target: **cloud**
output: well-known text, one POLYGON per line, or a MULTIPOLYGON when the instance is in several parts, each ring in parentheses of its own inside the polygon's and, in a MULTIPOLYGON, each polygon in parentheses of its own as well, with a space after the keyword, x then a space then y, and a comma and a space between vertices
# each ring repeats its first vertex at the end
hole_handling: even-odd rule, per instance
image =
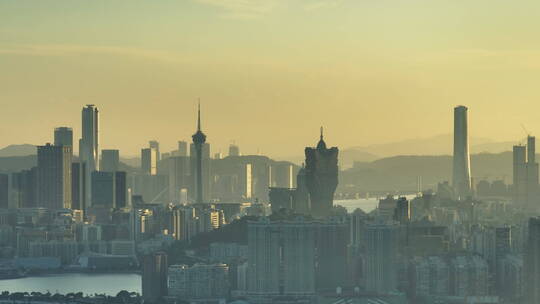
POLYGON ((540 50, 530 49, 477 49, 451 49, 451 50, 435 52, 428 52, 416 60, 417 63, 437 66, 441 65, 461 67, 466 66, 470 68, 483 69, 490 69, 490 70, 503 68, 514 69, 518 68, 523 69, 540 69, 540 50))
POLYGON ((70 44, 38 44, 36 45, 15 45, 0 47, 0 55, 4 54, 11 55, 42 56, 58 56, 81 55, 112 55, 126 57, 143 58, 173 63, 186 63, 187 61, 184 56, 177 53, 166 51, 147 49, 125 47, 107 46, 76 45, 70 44))
POLYGON ((320 0, 316 1, 309 1, 304 7, 305 10, 310 11, 322 9, 326 9, 333 8, 337 7, 341 5, 343 1, 341 0, 320 0))
POLYGON ((213 6, 225 12, 221 17, 235 19, 251 19, 263 17, 268 15, 280 8, 288 8, 299 7, 304 10, 307 11, 322 9, 326 9, 339 6, 344 0, 262 0, 194 0, 195 2, 206 5, 213 6))
POLYGON ((283 0, 195 0, 196 2, 207 5, 214 6, 226 12, 222 17, 231 18, 237 18, 241 19, 250 18, 256 18, 264 16, 271 12, 282 3, 285 1, 283 0))

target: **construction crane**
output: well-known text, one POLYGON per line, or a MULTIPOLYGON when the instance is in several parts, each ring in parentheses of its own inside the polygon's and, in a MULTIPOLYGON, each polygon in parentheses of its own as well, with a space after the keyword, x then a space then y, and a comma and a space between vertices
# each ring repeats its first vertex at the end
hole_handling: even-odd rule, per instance
MULTIPOLYGON (((520 124, 527 137, 525 138, 525 142, 530 135, 530 132, 527 130, 523 124, 520 124)), ((522 142, 519 143, 522 144, 522 142)))

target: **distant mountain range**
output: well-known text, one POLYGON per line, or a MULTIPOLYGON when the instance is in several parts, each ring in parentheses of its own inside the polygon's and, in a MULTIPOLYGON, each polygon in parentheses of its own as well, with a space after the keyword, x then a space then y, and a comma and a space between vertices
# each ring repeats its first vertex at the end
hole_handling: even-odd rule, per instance
MULTIPOLYGON (((410 139, 395 142, 345 148, 340 148, 339 161, 342 169, 351 168, 355 162, 371 162, 378 159, 403 155, 452 155, 453 151, 453 134, 446 134, 426 138, 410 139)), ((469 139, 470 145, 470 154, 487 153, 499 153, 512 150, 512 146, 519 142, 498 142, 485 138, 478 138, 474 137, 469 139)), ((281 158, 290 160, 298 164, 304 163, 304 157, 301 153, 293 157, 281 158)))
MULTIPOLYGON (((429 189, 436 190, 437 183, 444 181, 451 181, 452 175, 452 157, 448 155, 431 156, 423 155, 412 155, 408 156, 396 156, 380 159, 370 162, 357 162, 355 167, 340 172, 339 191, 361 192, 366 191, 384 191, 389 192, 398 191, 416 191, 418 178, 422 179, 422 190, 429 189)), ((512 183, 512 152, 493 153, 481 153, 471 155, 471 175, 475 184, 481 180, 503 180, 507 183, 512 183)))
POLYGON ((18 145, 10 145, 0 149, 0 157, 22 156, 34 155, 37 154, 36 146, 35 145, 27 144, 22 144, 18 145))
MULTIPOLYGON (((350 168, 355 161, 364 162, 368 162, 387 157, 402 155, 451 155, 453 148, 453 134, 445 134, 426 138, 408 139, 400 141, 388 143, 363 146, 358 146, 340 149, 340 165, 344 168, 350 168)), ((497 142, 490 139, 477 137, 472 137, 470 140, 470 150, 471 154, 484 153, 499 153, 512 150, 512 146, 518 142, 497 142)), ((36 155, 36 146, 29 144, 23 144, 21 145, 10 145, 0 149, 0 157, 36 155)), ((299 154, 289 157, 278 157, 279 160, 287 160, 301 165, 304 160, 304 155, 300 152, 299 154)), ((140 159, 137 157, 124 157, 121 161, 131 166, 135 167, 140 165, 140 159)))
MULTIPOLYGON (((27 144, 23 144, 21 145, 10 145, 1 149, 0 150, 0 172, 15 172, 31 168, 37 165, 37 149, 35 145, 27 144)), ((138 167, 140 167, 140 158, 120 158, 120 170, 129 172, 136 171, 138 167)), ((78 158, 75 154, 74 161, 78 161, 78 158)))
MULTIPOLYGON (((452 155, 404 155, 381 158, 373 160, 375 156, 363 151, 345 149, 341 154, 341 158, 347 158, 352 165, 352 160, 356 160, 355 166, 340 172, 338 192, 389 192, 412 191, 416 190, 419 176, 422 181, 422 189, 435 189, 438 182, 451 180, 452 168, 452 155), (358 161, 358 159, 367 160, 369 161, 358 161)), ((512 152, 508 151, 500 153, 480 153, 471 155, 471 173, 475 183, 483 179, 491 180, 504 179, 507 183, 511 183, 512 177, 512 152)), ((0 172, 15 172, 36 166, 36 154, 31 155, 0 157, 0 172)), ((128 160, 129 164, 123 158, 119 169, 130 172, 137 172, 139 164, 137 159, 128 160)), ((497 145, 483 145, 490 148, 497 147, 497 145)))
MULTIPOLYGON (((453 150, 453 134, 445 134, 426 138, 411 139, 383 144, 378 144, 361 147, 353 147, 345 150, 352 150, 361 151, 376 155, 380 157, 386 157, 398 155, 451 155, 453 150)), ((498 153, 506 151, 511 151, 515 142, 496 142, 486 138, 472 137, 469 139, 470 151, 473 154, 485 152, 490 153, 498 153)))

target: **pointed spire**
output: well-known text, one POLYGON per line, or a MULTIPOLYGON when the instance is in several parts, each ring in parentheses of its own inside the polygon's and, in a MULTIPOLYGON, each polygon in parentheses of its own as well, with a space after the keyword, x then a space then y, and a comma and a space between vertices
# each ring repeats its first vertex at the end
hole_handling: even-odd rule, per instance
POLYGON ((317 145, 317 149, 322 149, 322 150, 326 149, 326 143, 324 142, 323 135, 323 128, 321 125, 320 132, 320 139, 317 145))
POLYGON ((200 97, 198 100, 198 119, 197 130, 200 131, 201 131, 201 121, 200 106, 200 97))
POLYGON ((202 132, 201 127, 201 115, 200 104, 200 100, 199 98, 198 105, 198 112, 197 125, 197 129, 196 133, 192 136, 194 144, 195 143, 201 143, 199 144, 205 143, 206 139, 206 135, 202 132))

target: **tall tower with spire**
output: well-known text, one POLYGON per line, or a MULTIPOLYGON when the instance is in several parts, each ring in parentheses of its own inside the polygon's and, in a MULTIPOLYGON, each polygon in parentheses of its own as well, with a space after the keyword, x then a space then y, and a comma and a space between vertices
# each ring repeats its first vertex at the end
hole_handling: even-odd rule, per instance
POLYGON ((200 101, 198 104, 198 110, 197 131, 192 137, 195 150, 196 157, 195 162, 195 171, 196 193, 196 204, 202 204, 204 200, 203 195, 203 147, 206 142, 206 135, 202 132, 201 127, 201 120, 200 101))
POLYGON ((305 154, 306 158, 305 165, 305 181, 310 195, 311 203, 311 214, 316 217, 324 217, 330 215, 333 204, 334 193, 338 184, 338 147, 327 148, 323 134, 323 128, 321 127, 320 139, 316 147, 305 147, 305 154))

